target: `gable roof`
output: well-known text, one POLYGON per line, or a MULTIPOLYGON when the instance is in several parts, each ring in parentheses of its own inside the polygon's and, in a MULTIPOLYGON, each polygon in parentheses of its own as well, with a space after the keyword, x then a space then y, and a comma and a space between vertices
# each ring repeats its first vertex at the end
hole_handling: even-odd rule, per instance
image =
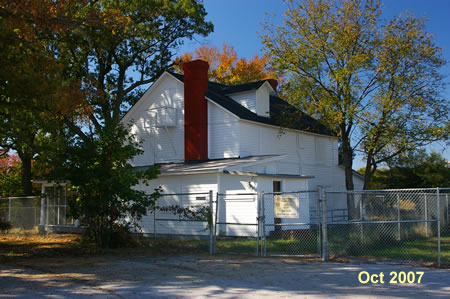
MULTIPOLYGON (((254 82, 232 86, 209 81, 208 84, 208 90, 204 96, 232 113, 242 119, 275 126, 310 132, 324 135, 335 136, 332 131, 320 122, 275 95, 270 95, 270 117, 266 117, 260 116, 241 105, 227 95, 234 93, 255 90, 261 87, 267 80, 263 80, 254 82)), ((182 82, 184 82, 184 75, 167 72, 182 82)))

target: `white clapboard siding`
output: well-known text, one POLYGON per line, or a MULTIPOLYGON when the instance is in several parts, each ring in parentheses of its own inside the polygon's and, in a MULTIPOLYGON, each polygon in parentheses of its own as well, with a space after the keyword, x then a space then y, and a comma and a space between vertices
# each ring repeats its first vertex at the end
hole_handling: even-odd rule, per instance
MULTIPOLYGON (((163 176, 151 181, 150 186, 140 185, 136 187, 140 190, 143 190, 149 194, 153 192, 154 188, 159 186, 163 189, 163 194, 179 194, 177 195, 163 196, 158 200, 157 205, 162 207, 174 205, 185 207, 209 206, 209 191, 212 190, 215 195, 217 191, 217 175, 183 175, 181 176, 163 176), (203 194, 179 195, 186 193, 205 193, 203 194)), ((156 222, 156 233, 165 235, 170 234, 193 235, 208 235, 209 231, 205 231, 206 222, 179 221, 179 216, 169 212, 156 211, 156 219, 165 219, 156 222), (171 218, 174 221, 166 221, 171 218)), ((144 233, 152 234, 154 230, 154 215, 150 212, 139 223, 144 233)))
POLYGON ((271 88, 268 83, 263 84, 257 91, 256 89, 256 114, 260 116, 266 117, 270 117, 270 94, 271 88))
POLYGON ((239 128, 240 134, 239 138, 240 142, 240 156, 243 157, 258 155, 260 155, 260 131, 259 126, 251 124, 247 122, 241 121, 239 123, 239 128))
POLYGON ((235 101, 242 105, 244 107, 255 113, 257 112, 256 109, 256 103, 257 97, 256 90, 250 90, 252 91, 248 91, 227 95, 230 97, 235 101))
POLYGON ((210 159, 231 158, 239 156, 239 121, 237 117, 220 107, 214 103, 208 102, 208 155, 210 159))
POLYGON ((141 146, 144 151, 142 155, 137 156, 132 160, 132 164, 136 166, 148 165, 156 163, 183 161, 184 157, 184 98, 183 86, 180 82, 166 74, 162 79, 156 82, 142 98, 133 110, 124 117, 125 125, 131 124, 130 132, 134 135, 137 141, 141 142, 141 146))

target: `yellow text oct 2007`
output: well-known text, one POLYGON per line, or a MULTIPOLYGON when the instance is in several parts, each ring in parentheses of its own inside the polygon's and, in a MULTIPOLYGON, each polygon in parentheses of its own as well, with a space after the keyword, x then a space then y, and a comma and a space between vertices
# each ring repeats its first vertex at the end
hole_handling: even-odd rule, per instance
POLYGON ((396 271, 392 271, 389 273, 389 277, 385 277, 385 272, 372 273, 372 274, 366 271, 361 271, 358 275, 358 281, 362 284, 372 283, 373 284, 383 284, 387 283, 392 284, 420 284, 422 280, 424 273, 423 271, 412 271, 406 272, 402 271, 398 272, 396 271))

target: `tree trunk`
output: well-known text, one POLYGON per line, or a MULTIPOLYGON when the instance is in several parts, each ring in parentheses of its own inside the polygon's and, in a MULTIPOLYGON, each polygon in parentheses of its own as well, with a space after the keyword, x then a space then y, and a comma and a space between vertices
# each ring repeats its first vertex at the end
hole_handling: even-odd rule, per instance
POLYGON ((32 164, 32 160, 31 156, 25 153, 18 153, 19 156, 21 160, 21 171, 22 169, 21 179, 23 191, 23 195, 26 196, 31 196, 32 194, 32 172, 31 174, 32 167, 31 162, 32 164))
POLYGON ((363 190, 368 190, 370 185, 371 178, 373 173, 372 169, 372 165, 371 161, 372 159, 372 155, 369 151, 367 158, 366 164, 364 177, 364 181, 363 190))
MULTIPOLYGON (((349 138, 343 131, 342 134, 342 141, 343 155, 345 175, 346 190, 350 191, 354 190, 352 162, 353 158, 352 151, 349 138)), ((352 193, 348 193, 347 196, 348 218, 351 220, 359 218, 359 209, 355 205, 354 196, 352 193)))
POLYGON ((371 179, 370 168, 368 171, 366 167, 366 171, 364 175, 364 181, 363 190, 368 190, 370 186, 371 179))

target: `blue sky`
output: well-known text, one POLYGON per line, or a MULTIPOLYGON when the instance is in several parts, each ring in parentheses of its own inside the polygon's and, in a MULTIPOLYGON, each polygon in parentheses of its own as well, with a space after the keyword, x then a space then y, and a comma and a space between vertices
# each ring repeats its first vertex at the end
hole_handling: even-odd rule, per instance
MULTIPOLYGON (((262 45, 257 33, 262 32, 264 20, 268 19, 266 13, 276 16, 269 18, 273 24, 281 23, 281 16, 288 6, 281 0, 204 0, 204 5, 208 15, 206 19, 214 23, 214 32, 207 37, 187 42, 179 51, 180 55, 186 52, 194 50, 202 45, 215 45, 220 49, 223 42, 233 45, 239 57, 249 58, 262 53, 262 45)), ((450 0, 383 0, 384 18, 390 18, 407 10, 416 16, 426 18, 427 31, 434 35, 436 44, 443 49, 443 56, 446 60, 450 61, 450 0)), ((450 161, 450 151, 444 143, 434 145, 429 148, 443 153, 446 159, 450 161)), ((360 157, 355 157, 354 168, 358 169, 364 165, 360 157)), ((450 63, 442 70, 445 75, 450 74, 450 63)), ((450 92, 448 88, 444 95, 450 99, 450 92)), ((449 77, 445 81, 450 82, 449 77)))

